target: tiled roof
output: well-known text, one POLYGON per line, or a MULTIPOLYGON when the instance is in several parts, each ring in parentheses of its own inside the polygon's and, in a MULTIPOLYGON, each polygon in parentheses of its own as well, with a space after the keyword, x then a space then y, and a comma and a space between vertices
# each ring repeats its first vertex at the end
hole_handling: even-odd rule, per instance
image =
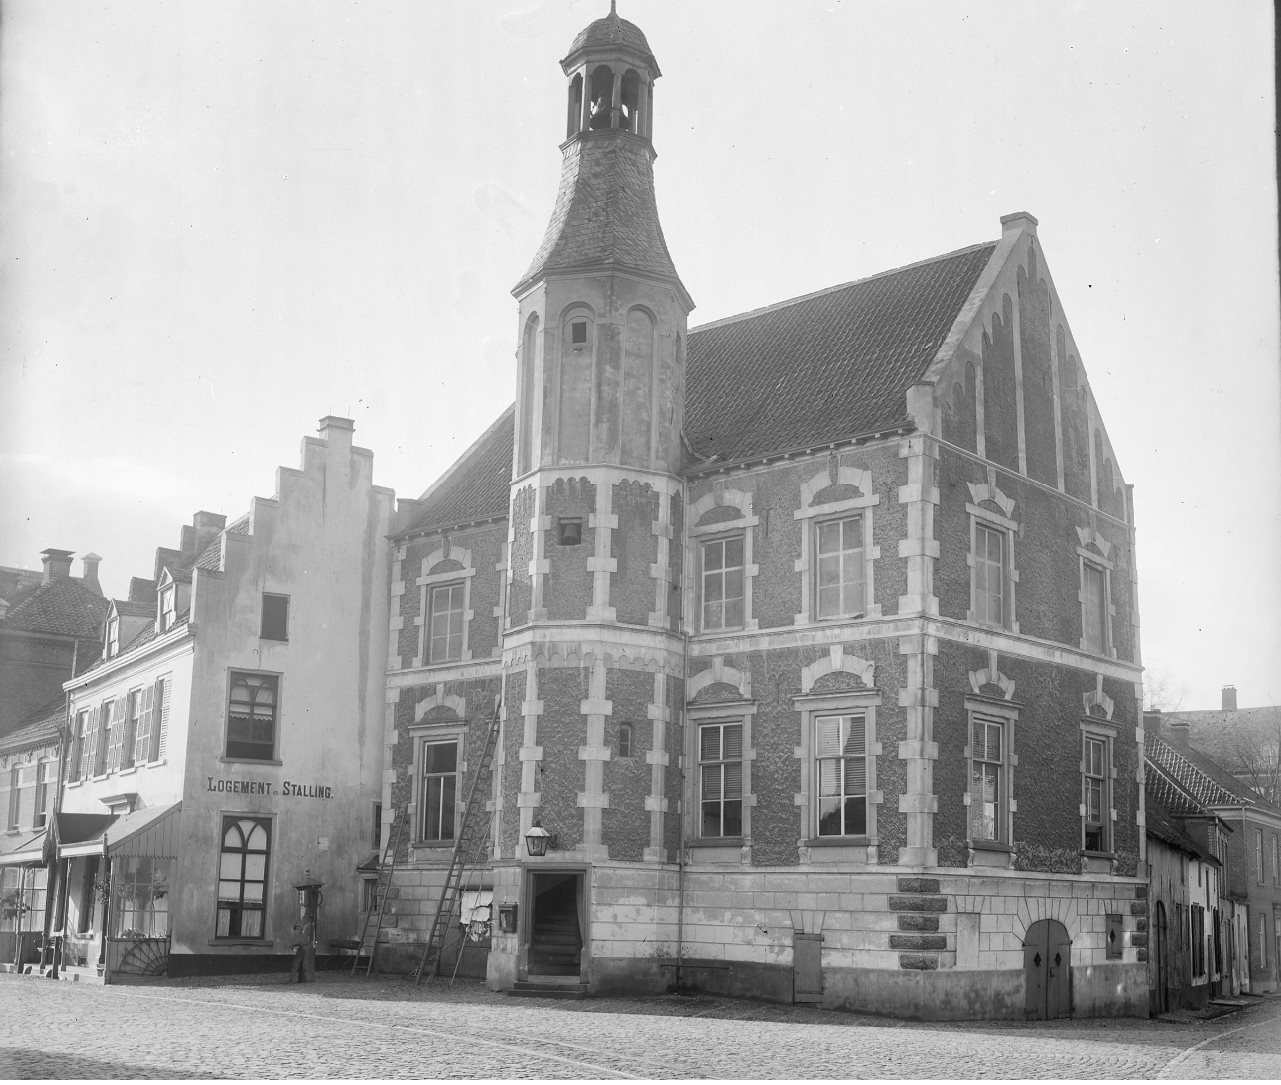
POLYGON ((1174 712, 1162 714, 1162 726, 1168 730, 1172 726, 1187 725, 1189 744, 1203 751, 1224 767, 1232 771, 1247 769, 1252 762, 1257 766, 1260 760, 1272 760, 1281 741, 1281 705, 1238 709, 1174 712))
POLYGON ((11 567, 0 566, 0 598, 12 602, 17 597, 35 588, 41 582, 43 575, 42 571, 11 567))
POLYGON ((41 583, 14 598, 7 599, 10 605, 5 618, 0 621, 0 629, 97 639, 100 635, 108 604, 107 600, 84 584, 79 577, 54 577, 46 583, 41 583))
POLYGON ((787 450, 805 448, 895 428, 907 422, 905 393, 925 373, 994 250, 994 244, 984 244, 697 328, 689 334, 685 435, 694 452, 704 460, 735 461, 787 450))
POLYGON ((642 31, 634 24, 619 17, 616 12, 594 21, 581 31, 574 40, 567 56, 573 55, 578 49, 599 46, 611 46, 619 43, 637 50, 648 56, 652 56, 652 52, 642 31))
POLYGON ((509 407, 499 418, 420 499, 424 504, 421 514, 398 534, 412 534, 438 527, 449 526, 506 515, 511 485, 515 405, 509 407))
MULTIPOLYGON (((712 462, 728 462, 835 442, 906 425, 906 392, 927 370, 995 248, 990 242, 704 326, 688 333, 685 438, 700 458, 690 469, 712 462)), ((484 436, 423 496, 424 510, 404 534, 504 515, 508 504, 515 408, 509 407, 484 436)))
POLYGON ((654 194, 652 164, 647 145, 629 140, 616 131, 586 132, 565 149, 556 203, 541 245, 516 288, 518 292, 527 284, 552 271, 592 267, 617 266, 655 275, 681 286, 660 225, 654 194))
POLYGON ((1187 747, 1172 745, 1152 733, 1145 735, 1145 757, 1167 774, 1201 804, 1209 807, 1244 806, 1256 807, 1280 814, 1281 810, 1271 804, 1204 754, 1187 747))
POLYGON ((58 732, 66 715, 66 700, 64 696, 59 696, 28 716, 21 726, 0 738, 0 750, 12 751, 25 747, 58 742, 58 732))
POLYGON ((113 600, 117 614, 122 617, 135 618, 143 618, 155 616, 155 604, 141 601, 123 600, 113 600))
MULTIPOLYGON (((196 558, 190 567, 203 569, 216 570, 221 566, 223 534, 219 532, 196 558)), ((225 532, 229 534, 242 535, 249 535, 249 515, 246 514, 226 526, 225 532)))
MULTIPOLYGON (((1215 858, 1189 834, 1180 820, 1172 814, 1151 791, 1145 788, 1145 831, 1204 861, 1210 861, 1215 858)), ((1209 812, 1202 811, 1202 817, 1209 812)))
POLYGON ((1216 816, 1193 797, 1190 791, 1181 785, 1163 769, 1149 759, 1148 770, 1145 775, 1145 797, 1160 803, 1169 814, 1179 817, 1211 817, 1216 816))

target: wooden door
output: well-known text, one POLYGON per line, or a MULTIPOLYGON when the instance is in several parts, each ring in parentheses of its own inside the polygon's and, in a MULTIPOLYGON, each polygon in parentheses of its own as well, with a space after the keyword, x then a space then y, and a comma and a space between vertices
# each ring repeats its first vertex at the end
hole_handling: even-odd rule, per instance
POLYGON ((822 935, 794 932, 793 939, 794 979, 794 988, 793 999, 794 1003, 821 1003, 822 990, 821 951, 822 935))
POLYGON ((1070 1016, 1070 940, 1064 927, 1055 920, 1042 920, 1035 923, 1028 929, 1024 942, 1024 971, 1026 986, 1025 1015, 1028 1019, 1043 1020, 1070 1016))

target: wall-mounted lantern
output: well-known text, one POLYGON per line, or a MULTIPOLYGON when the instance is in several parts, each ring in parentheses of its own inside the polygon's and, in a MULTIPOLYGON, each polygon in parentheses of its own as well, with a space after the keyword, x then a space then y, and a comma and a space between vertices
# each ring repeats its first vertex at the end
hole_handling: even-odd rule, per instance
POLYGON ((555 836, 542 827, 536 820, 529 830, 524 834, 528 852, 531 857, 541 857, 546 855, 549 849, 554 850, 556 845, 555 836))

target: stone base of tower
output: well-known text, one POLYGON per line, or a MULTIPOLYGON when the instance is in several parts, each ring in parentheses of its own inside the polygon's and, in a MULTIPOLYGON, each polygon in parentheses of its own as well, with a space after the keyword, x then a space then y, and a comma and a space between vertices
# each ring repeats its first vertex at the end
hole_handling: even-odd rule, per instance
POLYGON ((1147 1016, 1147 890, 1137 879, 944 869, 926 872, 890 866, 855 872, 790 868, 686 867, 683 876, 674 864, 548 862, 511 864, 495 871, 495 900, 518 904, 517 930, 495 934, 488 966, 488 984, 499 991, 540 976, 530 945, 535 926, 533 892, 557 878, 581 878, 583 938, 577 979, 593 994, 656 994, 676 990, 810 1004, 831 1009, 930 1020, 1027 1019, 1041 1017, 1147 1016))

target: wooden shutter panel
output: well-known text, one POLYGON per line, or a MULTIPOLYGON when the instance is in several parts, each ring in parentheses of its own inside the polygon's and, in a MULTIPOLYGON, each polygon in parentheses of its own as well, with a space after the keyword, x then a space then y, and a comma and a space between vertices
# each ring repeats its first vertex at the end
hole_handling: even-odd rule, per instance
POLYGON ((143 689, 140 694, 141 702, 137 732, 135 736, 133 757, 135 765, 144 763, 150 758, 153 710, 155 687, 150 686, 143 689))
POLYGON ((119 769, 120 765, 128 706, 128 696, 115 699, 113 704, 110 724, 108 753, 105 767, 108 772, 113 772, 119 769))
POLYGON ((79 779, 84 780, 90 778, 93 774, 95 752, 97 740, 98 720, 100 709, 96 707, 91 709, 87 718, 81 753, 79 779))
POLYGON ((165 755, 167 745, 167 736, 170 708, 170 681, 161 678, 157 683, 155 693, 155 706, 153 714, 152 735, 152 756, 148 759, 157 760, 165 755))

